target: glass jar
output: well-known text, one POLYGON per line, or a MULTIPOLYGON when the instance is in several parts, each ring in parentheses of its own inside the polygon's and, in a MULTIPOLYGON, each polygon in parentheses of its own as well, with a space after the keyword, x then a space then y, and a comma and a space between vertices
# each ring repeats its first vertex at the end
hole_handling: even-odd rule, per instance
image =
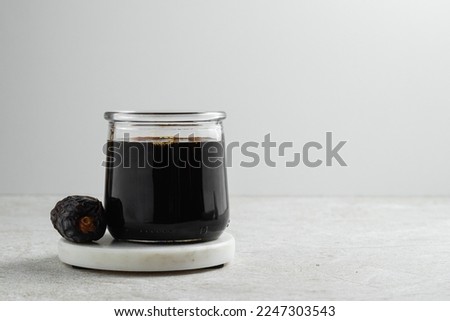
POLYGON ((229 212, 224 137, 222 123, 226 116, 225 112, 105 112, 105 118, 109 123, 108 141, 106 147, 106 159, 105 206, 109 231, 115 239, 134 241, 165 242, 184 242, 207 241, 217 239, 229 224, 229 212))

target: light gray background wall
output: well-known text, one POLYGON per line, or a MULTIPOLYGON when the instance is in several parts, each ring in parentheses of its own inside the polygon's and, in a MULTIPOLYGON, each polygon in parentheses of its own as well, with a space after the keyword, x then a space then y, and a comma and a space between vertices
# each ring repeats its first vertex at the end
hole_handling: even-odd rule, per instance
POLYGON ((103 193, 102 145, 106 138, 106 123, 103 119, 103 111, 116 109, 159 110, 223 109, 230 115, 225 124, 228 141, 261 140, 268 131, 276 141, 293 140, 298 148, 310 139, 324 142, 326 131, 332 131, 336 140, 349 140, 341 152, 349 167, 290 168, 261 166, 251 169, 234 167, 229 170, 230 194, 377 195, 448 195, 450 191, 450 5, 448 1, 383 1, 241 1, 172 1, 8 1, 0 0, 0 193, 103 193))

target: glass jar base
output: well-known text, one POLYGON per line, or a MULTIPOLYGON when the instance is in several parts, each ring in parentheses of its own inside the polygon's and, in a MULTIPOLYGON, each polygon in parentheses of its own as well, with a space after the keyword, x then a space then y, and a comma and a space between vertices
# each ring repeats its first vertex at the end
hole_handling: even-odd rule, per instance
POLYGON ((137 230, 125 229, 115 230, 114 228, 108 227, 108 230, 115 240, 122 241, 141 243, 158 244, 172 244, 195 243, 212 241, 218 239, 222 235, 223 231, 216 231, 201 235, 192 233, 156 233, 146 232, 146 230, 137 230))

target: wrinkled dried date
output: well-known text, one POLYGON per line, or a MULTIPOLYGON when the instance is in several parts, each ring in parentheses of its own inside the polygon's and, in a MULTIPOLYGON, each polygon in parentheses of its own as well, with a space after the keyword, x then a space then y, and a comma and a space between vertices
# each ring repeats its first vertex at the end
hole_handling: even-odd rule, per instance
POLYGON ((51 212, 51 220, 55 229, 66 239, 73 242, 82 243, 94 241, 99 239, 104 235, 106 228, 106 222, 105 213, 101 202, 93 197, 85 196, 69 196, 58 202, 51 212))

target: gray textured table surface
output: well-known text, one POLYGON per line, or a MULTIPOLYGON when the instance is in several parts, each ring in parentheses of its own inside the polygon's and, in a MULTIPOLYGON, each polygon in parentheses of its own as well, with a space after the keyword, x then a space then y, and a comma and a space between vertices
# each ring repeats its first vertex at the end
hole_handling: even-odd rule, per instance
POLYGON ((229 230, 237 240, 237 251, 235 261, 223 268, 187 272, 167 273, 118 273, 73 268, 60 262, 57 257, 57 243, 59 236, 50 224, 49 211, 60 197, 48 196, 0 196, 0 203, 0 300, 240 300, 450 300, 450 198, 319 198, 269 197, 235 197, 231 199, 232 221, 229 230))

